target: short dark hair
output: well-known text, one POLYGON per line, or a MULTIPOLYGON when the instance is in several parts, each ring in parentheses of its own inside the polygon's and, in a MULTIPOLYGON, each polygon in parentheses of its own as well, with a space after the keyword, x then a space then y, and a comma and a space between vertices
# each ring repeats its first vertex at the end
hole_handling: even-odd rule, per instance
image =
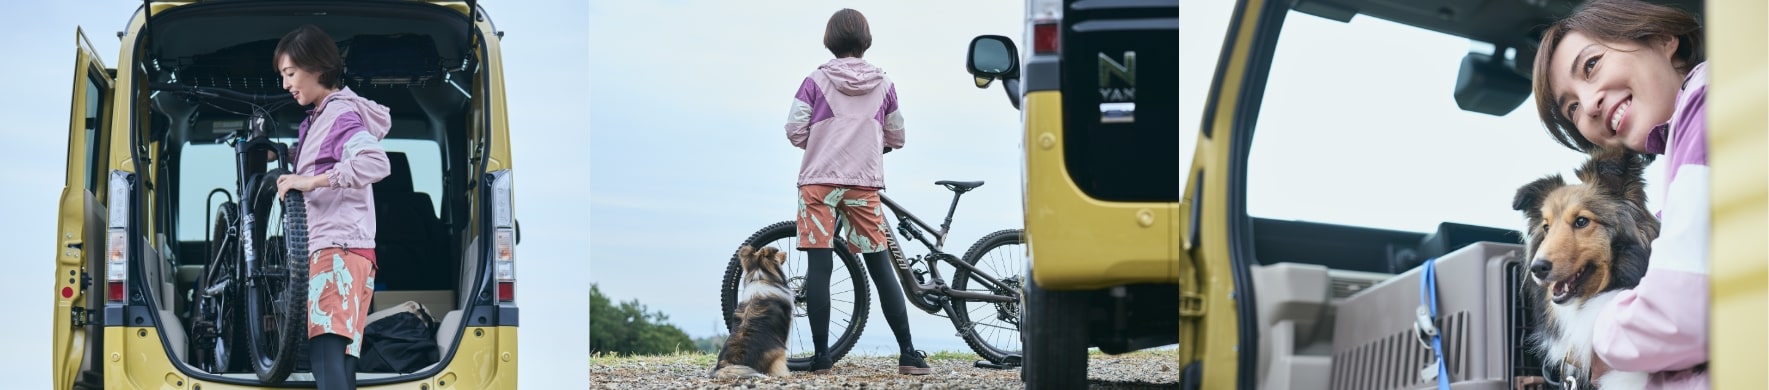
POLYGON ((1703 33, 1701 22, 1690 14, 1678 8, 1639 0, 1591 0, 1581 5, 1568 17, 1547 27, 1541 40, 1533 71, 1533 87, 1539 116, 1549 133, 1560 144, 1576 151, 1587 152, 1596 146, 1580 133, 1571 119, 1564 116, 1552 94, 1554 89, 1549 79, 1547 65, 1554 54, 1556 48, 1569 32, 1579 31, 1601 41, 1622 42, 1644 42, 1652 36, 1666 36, 1678 40, 1678 46, 1672 56, 1679 72, 1687 73, 1696 65, 1706 60, 1702 39, 1703 33))
MULTIPOLYGON (((284 55, 288 56, 292 64, 306 71, 320 74, 318 80, 321 85, 333 89, 341 88, 341 76, 343 72, 343 60, 335 42, 323 29, 311 24, 307 24, 299 27, 283 36, 275 48, 273 58, 273 67, 278 67, 281 59, 284 55)), ((281 72, 280 68, 276 71, 281 72)))
POLYGON ((832 15, 827 24, 823 41, 826 48, 837 57, 862 57, 865 51, 869 49, 872 39, 866 18, 858 11, 845 8, 832 15))

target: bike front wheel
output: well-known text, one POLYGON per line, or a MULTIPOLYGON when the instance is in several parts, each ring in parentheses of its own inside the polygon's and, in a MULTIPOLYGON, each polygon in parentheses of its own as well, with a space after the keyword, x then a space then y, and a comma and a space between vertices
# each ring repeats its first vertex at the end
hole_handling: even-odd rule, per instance
POLYGON ((261 177, 256 190, 252 192, 246 204, 252 206, 246 216, 248 224, 264 224, 267 229, 245 232, 260 239, 261 244, 244 247, 259 254, 246 272, 248 281, 245 286, 247 320, 252 367, 261 381, 270 384, 282 383, 297 366, 297 357, 307 345, 308 289, 308 228, 302 192, 290 190, 280 201, 276 199, 275 174, 267 174, 261 177))
MULTIPOLYGON (((830 277, 830 316, 828 349, 832 361, 839 361, 857 342, 863 330, 869 310, 869 283, 865 269, 855 253, 849 251, 846 243, 838 238, 833 241, 835 256, 830 277)), ((782 270, 788 281, 788 288, 793 294, 792 326, 787 340, 788 368, 792 371, 808 371, 814 354, 814 346, 808 316, 808 293, 806 287, 808 259, 805 253, 798 250, 795 221, 783 221, 764 227, 742 243, 756 249, 771 246, 788 255, 782 270)), ((735 324, 733 314, 739 302, 747 295, 744 290, 741 261, 734 252, 724 274, 721 290, 721 309, 727 332, 734 330, 735 324)))
POLYGON ((1019 317, 1022 309, 1021 294, 1024 277, 1021 272, 1028 265, 1023 230, 1011 229, 994 232, 984 237, 967 250, 962 260, 1000 283, 992 282, 966 268, 958 267, 951 285, 953 290, 1010 297, 1013 301, 997 302, 953 297, 947 306, 948 314, 959 334, 978 355, 995 364, 1002 364, 1013 357, 1022 355, 1019 317))

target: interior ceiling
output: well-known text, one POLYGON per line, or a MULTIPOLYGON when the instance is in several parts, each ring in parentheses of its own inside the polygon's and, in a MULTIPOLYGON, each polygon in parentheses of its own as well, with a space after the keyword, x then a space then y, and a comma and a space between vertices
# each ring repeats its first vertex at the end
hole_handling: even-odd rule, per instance
MULTIPOLYGON (((147 60, 159 62, 160 71, 155 81, 166 81, 175 69, 179 83, 226 88, 249 93, 284 93, 270 58, 278 39, 301 24, 314 24, 327 31, 346 56, 346 82, 350 82, 364 72, 387 73, 414 72, 419 65, 398 61, 422 56, 445 62, 450 67, 458 67, 468 48, 466 16, 449 9, 424 3, 364 0, 351 2, 323 1, 243 2, 204 3, 180 7, 152 16, 147 60), (351 66, 366 59, 381 63, 374 66, 351 66)), ((389 138, 432 138, 431 129, 410 124, 425 122, 425 113, 413 95, 440 96, 457 94, 453 88, 437 83, 402 86, 347 84, 359 94, 395 109, 394 115, 407 124, 395 129, 389 138)), ((289 105, 276 114, 287 125, 299 122, 305 108, 289 105)), ((236 116, 214 108, 202 107, 209 119, 236 116)), ((425 73, 441 70, 437 63, 423 64, 425 73)), ((244 106, 227 102, 216 102, 232 110, 244 110, 244 106)), ((443 107, 458 105, 458 98, 445 98, 443 107)), ((194 138, 205 136, 206 129, 191 128, 194 138)))

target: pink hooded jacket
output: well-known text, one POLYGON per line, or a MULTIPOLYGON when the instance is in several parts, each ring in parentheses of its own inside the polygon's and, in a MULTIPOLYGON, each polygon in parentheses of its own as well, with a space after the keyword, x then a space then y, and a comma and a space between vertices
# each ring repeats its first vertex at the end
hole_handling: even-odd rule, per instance
POLYGON ((321 104, 316 117, 311 109, 302 123, 295 148, 296 173, 303 175, 329 174, 330 187, 315 188, 304 193, 307 216, 310 252, 329 247, 374 249, 376 233, 375 208, 371 185, 390 175, 390 163, 379 142, 390 130, 390 115, 387 107, 361 97, 347 87, 328 96, 321 104))
POLYGON ((883 147, 900 148, 904 146, 904 128, 894 85, 880 69, 859 58, 836 58, 822 65, 802 82, 794 99, 785 128, 787 137, 792 145, 805 150, 797 185, 820 184, 884 189, 882 154, 883 147))
POLYGON ((1708 361, 1709 280, 1708 273, 1710 215, 1709 200, 1709 174, 1706 156, 1705 91, 1707 84, 1707 65, 1704 61, 1692 69, 1677 96, 1674 112, 1669 122, 1654 129, 1646 146, 1648 152, 1664 154, 1668 159, 1666 190, 1662 199, 1660 236, 1653 240, 1647 272, 1634 289, 1622 291, 1599 312, 1594 333, 1594 353, 1613 369, 1650 373, 1648 389, 1706 389, 1710 387, 1707 371, 1689 370, 1708 361))

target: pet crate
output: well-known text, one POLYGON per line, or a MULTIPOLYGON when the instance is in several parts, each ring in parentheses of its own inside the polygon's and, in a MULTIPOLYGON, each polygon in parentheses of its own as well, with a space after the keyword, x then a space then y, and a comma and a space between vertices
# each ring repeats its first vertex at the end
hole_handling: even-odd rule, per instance
MULTIPOLYGON (((1437 326, 1442 334, 1443 353, 1452 389, 1514 389, 1524 382, 1520 378, 1539 375, 1539 357, 1531 353, 1524 342, 1533 318, 1528 300, 1522 299, 1527 281, 1522 273, 1523 246, 1480 241, 1436 258, 1438 313, 1437 326)), ((1425 340, 1414 332, 1415 313, 1420 304, 1420 284, 1423 269, 1414 267, 1335 303, 1331 345, 1330 375, 1325 387, 1335 390, 1433 389, 1438 385, 1436 379, 1428 380, 1420 374, 1435 359, 1425 340)))

